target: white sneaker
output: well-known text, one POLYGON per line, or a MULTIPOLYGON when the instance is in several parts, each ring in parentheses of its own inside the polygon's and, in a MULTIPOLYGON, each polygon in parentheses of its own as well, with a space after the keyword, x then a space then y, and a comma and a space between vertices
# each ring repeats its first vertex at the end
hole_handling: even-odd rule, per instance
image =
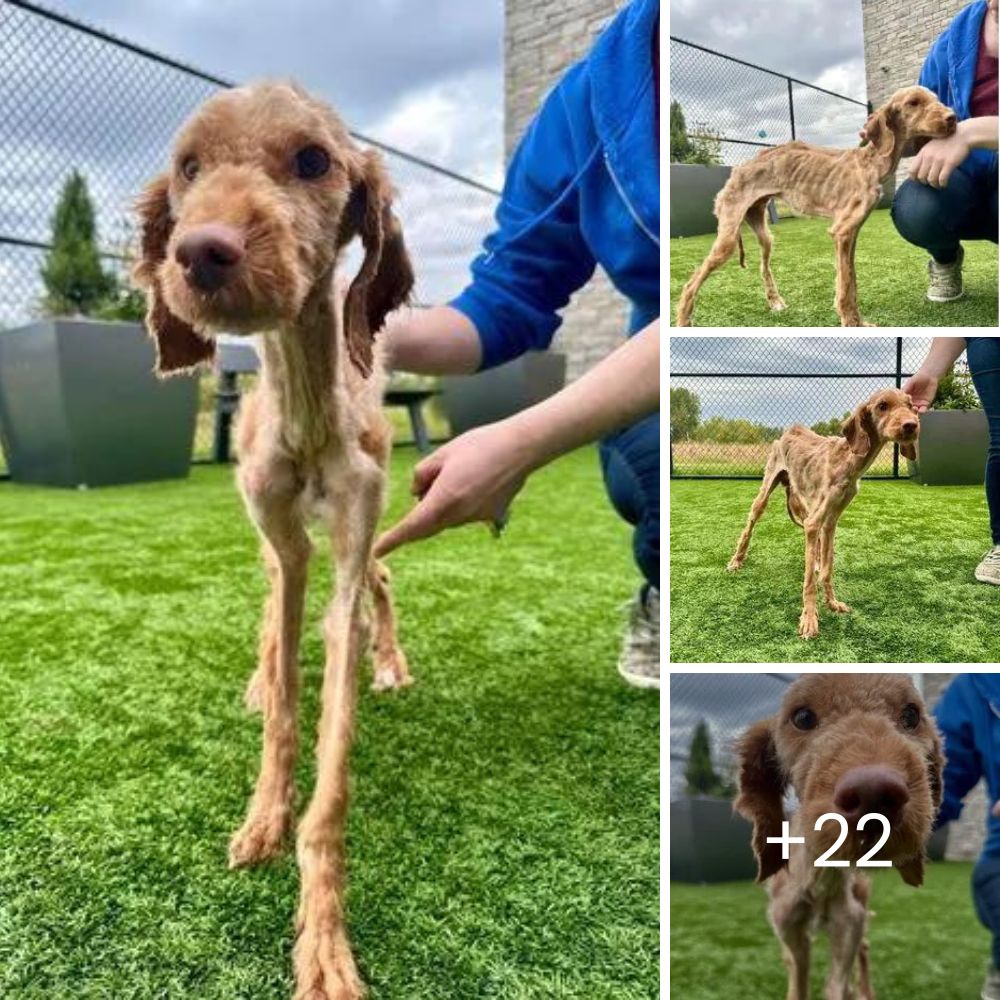
POLYGON ((940 264, 932 258, 928 261, 929 284, 927 295, 928 300, 934 302, 947 302, 959 299, 964 293, 962 273, 962 268, 964 257, 964 249, 960 246, 955 261, 949 264, 940 264))
POLYGON ((1000 971, 991 963, 986 980, 983 985, 981 993, 981 1000, 1000 1000, 1000 971))
POLYGON ((641 589, 629 604, 629 620, 618 665, 618 671, 626 682, 636 687, 658 689, 660 685, 660 611, 658 590, 650 586, 644 596, 641 589))
POLYGON ((1000 585, 1000 545, 995 545, 983 558, 974 573, 976 581, 993 584, 1000 585))

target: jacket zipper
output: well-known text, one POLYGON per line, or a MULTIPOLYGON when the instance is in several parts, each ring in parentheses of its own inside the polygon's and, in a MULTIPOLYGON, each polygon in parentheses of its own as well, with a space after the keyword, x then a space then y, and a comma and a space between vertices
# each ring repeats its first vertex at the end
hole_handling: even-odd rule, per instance
POLYGON ((641 218, 631 203, 617 177, 611 165, 607 151, 604 151, 603 157, 605 165, 616 189, 632 218, 639 227, 653 242, 658 248, 660 245, 659 238, 652 232, 641 218))

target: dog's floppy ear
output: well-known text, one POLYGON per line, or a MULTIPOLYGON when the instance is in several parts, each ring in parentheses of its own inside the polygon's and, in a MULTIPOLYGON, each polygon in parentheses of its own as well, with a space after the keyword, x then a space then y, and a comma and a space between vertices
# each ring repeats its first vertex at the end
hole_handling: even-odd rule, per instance
POLYGON ((347 293, 344 308, 344 324, 348 353, 356 368, 365 376, 371 373, 373 359, 372 348, 374 337, 381 328, 388 313, 406 303, 414 284, 413 270, 403 239, 401 225, 391 209, 392 189, 378 153, 369 150, 362 155, 361 176, 355 180, 343 218, 337 244, 343 246, 356 235, 360 236, 365 252, 364 260, 347 293))
POLYGON ((898 113, 891 103, 872 113, 867 119, 864 127, 867 140, 880 154, 891 155, 894 149, 896 140, 895 127, 898 122, 898 113))
POLYGON ((931 728, 932 747, 927 756, 928 772, 933 811, 936 816, 940 807, 943 796, 943 772, 945 765, 942 740, 932 719, 928 718, 928 722, 931 728))
POLYGON ((211 360, 214 355, 214 344, 197 334, 194 329, 171 312, 164 299, 158 269, 166 257, 167 247, 173 227, 169 201, 169 181, 166 175, 161 175, 151 182, 137 199, 136 209, 140 222, 140 257, 132 270, 133 281, 147 292, 146 327, 155 341, 157 350, 156 373, 162 377, 190 371, 201 362, 211 360))
POLYGON ((904 882, 915 887, 920 887, 923 883, 924 871, 924 862, 922 856, 917 856, 906 861, 897 864, 896 866, 904 882))
POLYGON ((899 445, 900 452, 907 460, 915 461, 917 456, 914 443, 910 442, 900 442, 899 445))
POLYGON ((850 417, 842 424, 842 434, 847 440, 853 452, 859 456, 866 455, 874 443, 876 438, 875 427, 867 404, 863 404, 854 410, 850 417))
POLYGON ((782 858, 781 844, 767 843, 767 838, 781 836, 784 813, 782 801, 786 782, 780 768, 773 739, 770 719, 752 725, 739 742, 738 753, 740 760, 739 793, 734 809, 753 823, 753 849, 758 865, 757 882, 764 881, 787 864, 782 858))

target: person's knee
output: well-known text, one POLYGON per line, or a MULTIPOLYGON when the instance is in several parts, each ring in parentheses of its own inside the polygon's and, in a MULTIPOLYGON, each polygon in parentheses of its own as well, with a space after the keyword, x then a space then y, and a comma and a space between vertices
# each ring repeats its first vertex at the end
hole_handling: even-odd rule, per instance
POLYGON ((904 239, 918 246, 927 247, 936 244, 947 229, 946 214, 943 210, 943 200, 939 191, 916 181, 906 180, 897 191, 890 210, 891 217, 897 230, 904 239))

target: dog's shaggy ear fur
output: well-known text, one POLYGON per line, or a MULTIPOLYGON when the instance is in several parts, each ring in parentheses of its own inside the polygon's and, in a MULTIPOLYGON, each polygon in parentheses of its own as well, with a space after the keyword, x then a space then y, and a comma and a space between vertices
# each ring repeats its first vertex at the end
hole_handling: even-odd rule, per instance
POLYGON ((415 282, 412 267, 403 239, 401 226, 391 210, 393 192, 379 155, 371 150, 362 155, 362 174, 355 182, 345 211, 338 240, 341 247, 359 234, 365 250, 364 260, 348 291, 344 308, 344 325, 348 353, 356 368, 365 376, 370 374, 373 362, 372 345, 374 337, 383 325, 387 314, 406 303, 415 282))
POLYGON ((842 426, 842 434, 847 440, 853 452, 859 456, 865 456, 876 441, 876 430, 868 406, 863 404, 856 409, 842 426))
POLYGON ((214 344, 198 335, 194 329, 171 312, 165 303, 158 271, 165 258, 173 224, 169 202, 169 181, 167 175, 160 175, 148 185, 135 203, 140 222, 140 258, 132 270, 133 281, 147 292, 146 326, 157 346, 156 374, 162 377, 191 371, 201 362, 210 361, 214 356, 214 344))
POLYGON ((899 445, 900 452, 907 460, 915 461, 917 456, 915 445, 909 442, 900 442, 899 445))
POLYGON ((870 115, 866 122, 864 127, 868 143, 872 145, 879 154, 892 156, 897 139, 896 128, 898 124, 898 114, 893 105, 889 104, 870 115))
POLYGON ((917 856, 907 861, 897 864, 897 869, 904 882, 917 888, 923 884, 924 874, 924 864, 922 856, 917 856))
POLYGON ((740 774, 739 779, 740 793, 735 803, 735 810, 753 823, 753 848, 758 864, 757 882, 762 882, 788 864, 783 858, 781 845, 767 842, 767 838, 781 836, 784 813, 782 801, 786 782, 779 765, 769 719, 753 724, 739 742, 740 774))

